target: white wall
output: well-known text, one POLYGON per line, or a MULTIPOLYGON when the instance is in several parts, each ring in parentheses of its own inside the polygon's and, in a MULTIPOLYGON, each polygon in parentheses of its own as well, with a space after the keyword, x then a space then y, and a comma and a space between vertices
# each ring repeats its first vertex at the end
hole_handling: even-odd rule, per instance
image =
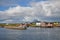
POLYGON ((42 24, 40 23, 36 23, 36 26, 40 26, 42 24))

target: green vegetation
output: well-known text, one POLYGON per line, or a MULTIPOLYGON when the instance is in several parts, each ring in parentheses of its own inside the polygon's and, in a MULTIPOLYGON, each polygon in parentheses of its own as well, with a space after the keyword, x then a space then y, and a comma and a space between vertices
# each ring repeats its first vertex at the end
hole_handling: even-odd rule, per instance
POLYGON ((7 24, 0 24, 0 26, 5 26, 7 24))
POLYGON ((18 26, 20 24, 9 24, 4 23, 0 24, 0 26, 18 26))

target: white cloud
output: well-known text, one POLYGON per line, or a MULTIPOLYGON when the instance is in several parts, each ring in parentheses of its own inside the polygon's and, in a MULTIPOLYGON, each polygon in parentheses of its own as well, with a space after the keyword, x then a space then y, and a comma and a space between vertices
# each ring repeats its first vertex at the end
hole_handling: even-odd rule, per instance
MULTIPOLYGON (((35 19, 39 20, 43 20, 43 18, 50 17, 56 17, 54 16, 59 17, 60 17, 60 4, 59 6, 60 2, 60 1, 43 1, 41 2, 34 2, 30 4, 32 6, 28 7, 23 7, 18 5, 18 6, 11 8, 11 6, 8 10, 2 11, 0 11, 1 18, 3 18, 3 19, 6 18, 7 20, 8 21, 4 20, 7 22, 11 21, 10 22, 12 21, 9 20, 7 19, 12 18, 13 21, 15 17, 17 19, 17 18, 22 21, 31 21, 35 19), (3 16, 4 17, 2 17, 2 16, 3 16)), ((17 20, 14 22, 19 21, 17 20)), ((45 20, 46 20, 46 19, 45 18, 45 20)))
POLYGON ((49 1, 44 1, 46 2, 42 2, 32 3, 31 7, 32 6, 36 8, 36 11, 37 9, 39 13, 39 10, 41 15, 41 11, 43 15, 44 14, 46 16, 58 16, 59 14, 60 13, 55 13, 60 10, 60 4, 59 6, 60 2, 60 1, 51 1, 53 2, 49 1), (56 14, 58 15, 55 15, 56 14))
POLYGON ((50 1, 60 1, 60 0, 47 0, 50 1))

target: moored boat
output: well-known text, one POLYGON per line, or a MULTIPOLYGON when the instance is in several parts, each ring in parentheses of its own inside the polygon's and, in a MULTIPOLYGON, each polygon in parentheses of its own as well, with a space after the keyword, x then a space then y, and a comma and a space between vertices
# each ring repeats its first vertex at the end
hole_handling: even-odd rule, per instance
POLYGON ((20 24, 22 25, 16 27, 12 26, 6 26, 5 28, 9 29, 13 29, 22 30, 26 30, 27 28, 28 27, 24 24, 25 25, 20 24))

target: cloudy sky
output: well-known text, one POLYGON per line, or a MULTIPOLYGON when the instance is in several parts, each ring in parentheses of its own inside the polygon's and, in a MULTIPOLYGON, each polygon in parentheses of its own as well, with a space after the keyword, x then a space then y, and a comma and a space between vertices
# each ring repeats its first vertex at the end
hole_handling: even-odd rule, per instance
POLYGON ((0 0, 0 23, 15 23, 28 22, 29 21, 30 22, 34 20, 43 21, 59 21, 60 23, 60 0, 0 0))

